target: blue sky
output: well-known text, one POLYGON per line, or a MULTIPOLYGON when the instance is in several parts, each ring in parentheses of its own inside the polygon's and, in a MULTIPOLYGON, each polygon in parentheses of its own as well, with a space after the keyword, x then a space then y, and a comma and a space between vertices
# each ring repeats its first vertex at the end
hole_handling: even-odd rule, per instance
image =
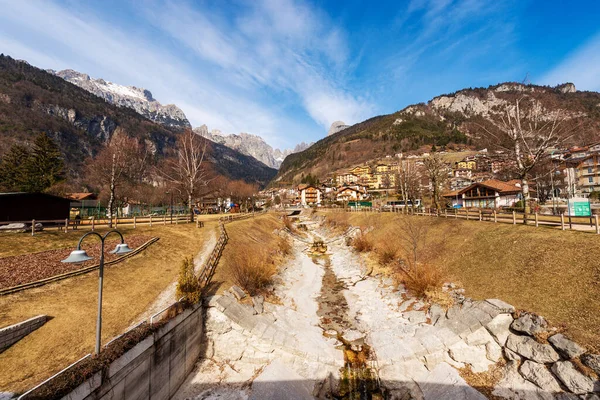
POLYGON ((261 135, 273 147, 290 147, 301 141, 315 141, 324 136, 330 124, 337 119, 352 124, 377 115, 395 112, 412 103, 426 101, 434 96, 467 87, 485 86, 505 81, 522 81, 527 76, 532 83, 553 85, 568 81, 574 82, 579 90, 600 90, 600 1, 410 0, 368 2, 355 0, 337 1, 267 0, 198 1, 132 0, 79 1, 65 0, 0 0, 0 52, 42 68, 63 69, 70 68, 117 83, 147 88, 163 104, 174 103, 183 109, 193 126, 205 125, 229 133, 247 132, 261 135))

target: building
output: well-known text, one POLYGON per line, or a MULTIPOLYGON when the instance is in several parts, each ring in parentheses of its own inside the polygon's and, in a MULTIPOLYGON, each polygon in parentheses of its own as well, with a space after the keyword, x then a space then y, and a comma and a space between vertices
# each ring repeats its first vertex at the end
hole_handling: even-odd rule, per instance
POLYGON ((359 179, 358 176, 348 171, 340 171, 336 176, 336 181, 335 183, 339 186, 343 186, 341 185, 348 184, 357 183, 359 179))
POLYGON ((477 162, 474 160, 465 159, 456 163, 456 169, 466 169, 475 170, 477 167, 477 162))
POLYGON ((316 186, 312 185, 298 185, 298 191, 300 195, 300 201, 301 205, 305 206, 310 205, 321 205, 321 189, 316 186))
POLYGON ((96 194, 88 192, 84 192, 80 193, 70 193, 65 196, 72 201, 70 202, 71 214, 72 217, 78 216, 81 218, 92 216, 97 216, 104 212, 104 208, 102 208, 96 194))
POLYGON ((351 169, 349 172, 359 177, 363 175, 370 175, 371 173, 371 168, 367 165, 360 165, 362 166, 357 166, 351 169))
POLYGON ((521 187, 517 180, 506 182, 494 179, 490 179, 482 182, 475 183, 465 188, 445 193, 443 197, 450 201, 453 207, 458 208, 462 207, 471 208, 497 208, 514 206, 515 203, 521 199, 521 187))
POLYGON ((574 194, 578 194, 586 196, 595 191, 600 191, 600 153, 576 153, 577 156, 572 156, 565 161, 568 169, 571 169, 570 173, 565 174, 574 182, 569 182, 573 189, 574 194))
POLYGON ((353 186, 347 186, 341 187, 338 191, 336 195, 336 200, 340 202, 355 201, 368 199, 369 195, 366 187, 358 185, 353 186))
POLYGON ((39 221, 58 220, 64 220, 69 218, 71 200, 69 199, 48 194, 40 193, 31 193, 18 192, 14 193, 0 193, 0 222, 23 222, 35 220, 39 221))

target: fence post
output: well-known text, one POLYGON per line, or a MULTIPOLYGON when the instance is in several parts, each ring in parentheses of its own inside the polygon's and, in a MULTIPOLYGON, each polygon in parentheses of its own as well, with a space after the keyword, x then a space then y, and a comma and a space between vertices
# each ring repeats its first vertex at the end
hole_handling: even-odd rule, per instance
POLYGON ((458 213, 457 209, 454 209, 455 220, 456 219, 458 219, 458 213))
POLYGON ((494 222, 495 223, 497 223, 497 215, 496 210, 493 210, 494 222))
POLYGON ((468 222, 469 218, 469 211, 470 210, 466 209, 466 219, 468 222))
POLYGON ((595 215, 594 216, 595 220, 595 224, 596 234, 600 234, 599 217, 597 214, 595 215))
POLYGON ((91 230, 94 231, 95 229, 95 216, 92 216, 91 225, 91 230))
MULTIPOLYGON (((32 222, 32 226, 31 235, 34 236, 35 228, 35 219, 33 219, 32 222)), ((596 220, 597 222, 597 217, 596 220)))
POLYGON ((513 225, 516 225, 516 213, 513 209, 512 215, 513 213, 513 225))
POLYGON ((561 230, 565 230, 564 221, 564 213, 565 212, 561 213, 561 230))
POLYGON ((136 216, 134 216, 133 219, 133 227, 135 230, 136 226, 136 216))
POLYGON ((149 220, 149 226, 152 227, 152 215, 148 216, 150 217, 149 220))
POLYGON ((448 217, 447 213, 447 209, 444 209, 444 217, 447 218, 448 217))
POLYGON ((68 231, 68 218, 66 218, 65 221, 65 233, 69 232, 68 231))
POLYGON ((537 227, 539 226, 538 219, 538 214, 539 213, 535 212, 535 226, 537 227))
POLYGON ((482 221, 482 211, 480 208, 479 213, 479 221, 482 221))
POLYGON ((118 216, 116 216, 115 219, 115 224, 114 226, 116 230, 118 227, 118 216))
POLYGON ((166 213, 163 217, 163 225, 166 225, 166 213))

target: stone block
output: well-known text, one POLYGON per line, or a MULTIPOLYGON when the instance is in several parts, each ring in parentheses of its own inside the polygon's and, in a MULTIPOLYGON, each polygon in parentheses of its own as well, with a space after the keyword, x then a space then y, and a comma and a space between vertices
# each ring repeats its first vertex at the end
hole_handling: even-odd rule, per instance
POLYGON ((571 359, 579 356, 585 352, 585 349, 574 342, 570 340, 561 334, 557 334, 547 338, 550 343, 558 352, 561 355, 566 359, 571 359))
POLYGON ((510 333, 506 345, 506 347, 524 357, 533 361, 540 363, 550 363, 558 361, 560 357, 556 351, 549 345, 539 343, 529 336, 518 336, 510 333))
POLYGON ((556 363, 550 368, 556 377, 573 393, 578 394, 585 394, 594 390, 594 382, 588 377, 580 373, 570 361, 561 361, 556 363))
POLYGON ((540 388, 550 392, 561 392, 562 390, 557 380, 547 368, 544 364, 540 364, 526 359, 520 367, 520 372, 523 377, 529 381, 535 384, 540 388))

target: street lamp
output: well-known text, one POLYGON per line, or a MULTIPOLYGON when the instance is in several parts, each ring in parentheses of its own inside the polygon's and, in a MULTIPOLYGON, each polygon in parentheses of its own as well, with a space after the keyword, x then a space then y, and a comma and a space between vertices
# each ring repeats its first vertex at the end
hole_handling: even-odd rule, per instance
POLYGON ((103 236, 96 232, 88 232, 81 237, 78 243, 76 250, 72 251, 68 257, 61 262, 68 263, 80 263, 94 259, 88 255, 86 251, 81 249, 81 244, 84 238, 90 235, 94 235, 99 237, 101 241, 101 248, 99 270, 98 310, 97 319, 95 353, 100 354, 101 336, 102 312, 102 297, 103 283, 104 261, 104 247, 106 237, 113 232, 119 235, 121 239, 121 243, 116 246, 114 250, 109 253, 114 254, 124 254, 132 251, 124 241, 123 235, 118 230, 111 230, 103 236))

